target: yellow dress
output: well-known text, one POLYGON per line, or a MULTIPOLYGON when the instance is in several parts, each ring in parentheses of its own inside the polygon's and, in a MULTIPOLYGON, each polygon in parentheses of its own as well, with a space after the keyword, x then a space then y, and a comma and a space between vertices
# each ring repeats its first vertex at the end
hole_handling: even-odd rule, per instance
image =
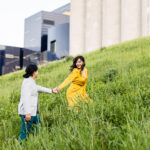
POLYGON ((74 68, 72 72, 70 74, 61 85, 58 86, 58 87, 60 90, 66 86, 70 83, 72 82, 72 83, 68 89, 66 95, 68 103, 69 106, 73 106, 79 102, 80 101, 90 102, 91 104, 91 100, 87 97, 86 89, 86 85, 88 77, 88 71, 85 67, 85 72, 86 76, 84 76, 80 69, 74 68))

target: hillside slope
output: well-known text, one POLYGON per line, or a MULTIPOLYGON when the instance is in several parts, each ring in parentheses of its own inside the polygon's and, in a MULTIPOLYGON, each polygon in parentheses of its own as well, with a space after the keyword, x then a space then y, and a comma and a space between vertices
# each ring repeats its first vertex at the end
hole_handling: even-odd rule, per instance
MULTIPOLYGON (((32 150, 45 150, 43 149, 52 150, 56 149, 61 150, 67 150, 71 149, 78 150, 98 150, 96 149, 113 150, 119 149, 130 150, 149 150, 150 146, 150 67, 150 37, 140 39, 124 43, 106 48, 84 55, 86 60, 86 66, 89 71, 89 76, 87 90, 89 97, 93 100, 93 104, 89 106, 85 104, 82 104, 78 113, 74 111, 68 111, 65 94, 67 87, 57 95, 53 94, 49 95, 43 94, 39 94, 40 106, 40 114, 43 124, 37 136, 30 136, 28 140, 24 144, 23 149, 32 150)), ((22 80, 23 71, 0 77, 0 145, 2 149, 9 149, 14 150, 21 149, 17 139, 20 129, 20 119, 17 113, 17 108, 20 96, 20 88, 22 80)), ((69 67, 73 60, 64 60, 62 61, 55 62, 44 66, 39 69, 39 76, 36 83, 48 87, 53 88, 60 84, 65 79, 69 73, 69 67)))

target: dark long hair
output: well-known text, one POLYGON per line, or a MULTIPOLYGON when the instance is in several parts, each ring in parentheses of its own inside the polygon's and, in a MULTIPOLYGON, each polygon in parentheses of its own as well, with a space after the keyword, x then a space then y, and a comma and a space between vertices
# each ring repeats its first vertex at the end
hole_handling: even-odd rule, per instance
POLYGON ((33 63, 29 64, 26 68, 25 72, 27 72, 22 76, 25 78, 29 78, 29 77, 34 75, 32 74, 38 70, 38 69, 37 65, 33 63))
POLYGON ((78 56, 73 59, 73 63, 70 67, 70 71, 72 72, 74 68, 77 68, 76 64, 79 58, 80 59, 83 61, 83 64, 81 68, 81 72, 83 70, 86 64, 85 65, 85 60, 83 56, 78 56))

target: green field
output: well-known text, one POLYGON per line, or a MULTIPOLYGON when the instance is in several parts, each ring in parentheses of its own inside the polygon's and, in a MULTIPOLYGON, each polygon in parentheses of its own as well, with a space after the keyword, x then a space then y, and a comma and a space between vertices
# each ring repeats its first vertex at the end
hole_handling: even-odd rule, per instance
MULTIPOLYGON (((17 150, 21 149, 28 150, 96 150, 100 149, 105 150, 150 150, 150 37, 144 38, 101 49, 91 53, 84 55, 86 60, 86 66, 89 72, 89 76, 87 88, 87 92, 93 101, 93 105, 81 104, 78 112, 73 110, 69 111, 67 107, 67 103, 65 95, 67 87, 58 94, 39 94, 40 108, 40 114, 43 123, 39 130, 38 136, 29 136, 28 140, 24 142, 22 147, 19 145, 18 136, 20 129, 20 119, 17 113, 17 109, 20 97, 20 89, 23 78, 22 77, 24 71, 21 71, 0 77, 0 150, 17 150)), ((48 87, 53 88, 60 84, 65 79, 69 73, 69 67, 73 61, 68 58, 67 59, 50 63, 39 68, 39 78, 36 80, 37 84, 48 87)))

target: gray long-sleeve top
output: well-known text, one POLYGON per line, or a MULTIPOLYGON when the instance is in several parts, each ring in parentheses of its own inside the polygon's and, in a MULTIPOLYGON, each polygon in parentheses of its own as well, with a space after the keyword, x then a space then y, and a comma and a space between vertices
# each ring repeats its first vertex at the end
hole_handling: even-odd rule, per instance
POLYGON ((48 88, 42 87, 38 85, 36 85, 35 80, 33 78, 29 77, 30 78, 25 78, 23 81, 21 88, 21 95, 20 102, 18 106, 18 112, 20 115, 24 115, 29 114, 32 116, 36 116, 39 108, 38 107, 38 92, 51 93, 52 93, 52 90, 48 88))

